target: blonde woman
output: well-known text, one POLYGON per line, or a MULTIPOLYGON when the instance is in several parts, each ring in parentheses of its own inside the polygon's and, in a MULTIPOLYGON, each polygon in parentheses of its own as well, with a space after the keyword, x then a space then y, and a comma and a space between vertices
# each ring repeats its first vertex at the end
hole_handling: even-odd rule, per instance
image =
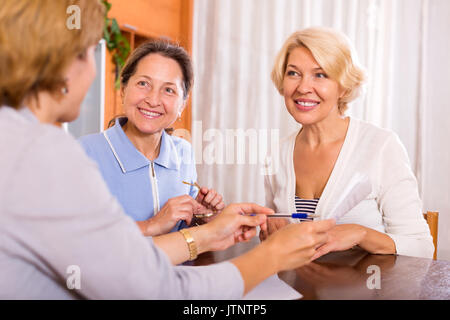
MULTIPOLYGON (((416 179, 411 170, 406 150, 395 133, 345 115, 348 104, 358 96, 365 77, 363 70, 359 67, 355 55, 347 38, 342 34, 327 28, 309 28, 294 33, 286 41, 278 55, 272 73, 272 80, 279 92, 283 96, 287 110, 301 128, 283 142, 278 154, 279 170, 273 174, 266 176, 265 185, 267 205, 277 212, 290 212, 314 213, 321 218, 327 218, 350 182, 358 175, 369 179, 372 191, 368 197, 341 218, 331 232, 328 243, 320 248, 314 259, 331 251, 345 250, 357 245, 371 253, 432 257, 434 249, 429 229, 423 217, 416 179)), ((270 219, 268 226, 269 234, 292 221, 285 219, 270 219)), ((267 236, 263 231, 261 238, 267 236)))
POLYGON ((94 48, 102 34, 104 15, 102 3, 94 0, 41 0, 29 1, 3 0, 0 9, 0 150, 7 150, 0 158, 0 299, 237 299, 267 277, 282 270, 295 268, 309 262, 317 247, 327 240, 327 232, 335 223, 331 220, 291 226, 245 254, 224 263, 198 268, 173 265, 197 258, 197 254, 211 250, 222 250, 240 241, 245 241, 256 235, 256 225, 265 230, 266 215, 272 210, 252 204, 237 204, 228 206, 209 223, 156 237, 144 237, 135 222, 125 214, 118 201, 111 195, 95 163, 89 159, 77 141, 53 123, 77 119, 83 99, 95 76, 94 48), (68 30, 66 26, 67 8, 73 4, 79 7, 83 24, 81 29, 68 30), (297 241, 286 241, 294 237, 297 241))

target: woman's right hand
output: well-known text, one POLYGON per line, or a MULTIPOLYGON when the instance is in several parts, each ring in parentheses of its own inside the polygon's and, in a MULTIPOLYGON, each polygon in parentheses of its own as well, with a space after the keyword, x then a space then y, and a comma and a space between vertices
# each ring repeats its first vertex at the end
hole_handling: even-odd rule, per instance
POLYGON ((294 269, 304 265, 312 261, 312 257, 316 254, 316 249, 328 241, 328 237, 327 233, 331 228, 335 226, 335 220, 329 220, 305 222, 298 224, 289 224, 271 235, 259 245, 242 255, 230 261, 239 269, 244 281, 244 293, 246 293, 266 278, 281 271, 294 269))
POLYGON ((201 205, 189 195, 183 195, 181 196, 175 197, 168 200, 158 213, 151 218, 141 223, 140 227, 145 236, 152 236, 161 235, 169 232, 174 228, 178 221, 183 220, 190 226, 193 214, 205 208, 201 205))
POLYGON ((261 245, 267 245, 273 253, 272 255, 278 263, 277 272, 296 268, 312 261, 317 249, 328 241, 328 233, 335 225, 335 219, 328 219, 328 220, 305 222, 297 224, 289 224, 279 230, 268 237, 261 245))

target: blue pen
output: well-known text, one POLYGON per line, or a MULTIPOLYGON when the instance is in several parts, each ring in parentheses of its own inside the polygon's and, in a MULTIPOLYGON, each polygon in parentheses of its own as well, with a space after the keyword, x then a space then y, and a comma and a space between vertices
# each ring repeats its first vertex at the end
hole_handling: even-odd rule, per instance
POLYGON ((280 214, 276 213, 276 214, 267 215, 268 218, 273 217, 286 217, 298 219, 309 219, 319 217, 318 215, 308 214, 300 213, 284 214, 280 214))

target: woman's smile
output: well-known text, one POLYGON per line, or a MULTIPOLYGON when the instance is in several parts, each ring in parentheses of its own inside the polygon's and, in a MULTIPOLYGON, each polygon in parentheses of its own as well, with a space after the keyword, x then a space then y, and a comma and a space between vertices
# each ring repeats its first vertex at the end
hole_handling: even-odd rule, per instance
POLYGON ((148 110, 149 109, 139 108, 139 107, 137 108, 139 112, 144 118, 149 119, 154 119, 162 117, 163 115, 162 113, 148 110))
POLYGON ((296 106, 299 111, 309 111, 314 109, 319 106, 320 102, 315 100, 307 99, 295 99, 294 101, 296 106))

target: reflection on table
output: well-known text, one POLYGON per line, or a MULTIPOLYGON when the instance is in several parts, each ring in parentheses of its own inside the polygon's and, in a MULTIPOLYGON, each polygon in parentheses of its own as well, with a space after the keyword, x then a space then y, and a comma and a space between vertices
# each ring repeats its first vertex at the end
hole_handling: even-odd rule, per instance
MULTIPOLYGON (((394 255, 378 255, 370 254, 357 248, 351 250, 330 253, 306 265, 296 269, 279 273, 280 278, 302 294, 304 299, 317 299, 321 300, 334 299, 441 299, 450 300, 450 262, 445 261, 394 255)), ((247 251, 259 243, 259 239, 255 238, 247 243, 241 243, 222 252, 208 252, 199 256, 193 265, 206 265, 230 259, 247 251)))

